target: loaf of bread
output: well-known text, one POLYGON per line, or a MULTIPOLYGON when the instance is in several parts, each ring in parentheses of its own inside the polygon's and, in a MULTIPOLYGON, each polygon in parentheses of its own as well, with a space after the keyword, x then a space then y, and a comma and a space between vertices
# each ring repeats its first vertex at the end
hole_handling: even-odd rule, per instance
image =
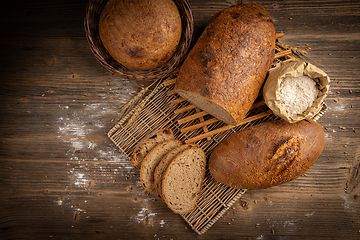
POLYGON ((182 25, 179 11, 175 3, 171 0, 109 0, 102 11, 99 22, 99 33, 101 41, 106 49, 112 57, 127 68, 135 70, 148 70, 158 67, 167 62, 175 51, 180 39, 182 31, 182 25))
POLYGON ((171 129, 160 129, 162 130, 157 130, 151 133, 147 136, 142 139, 135 147, 134 153, 132 154, 131 159, 131 163, 135 168, 140 169, 141 168, 141 164, 143 159, 148 152, 159 143, 160 143, 167 140, 174 139, 174 137, 173 133, 171 129))
POLYGON ((166 169, 162 181, 162 195, 163 199, 172 211, 179 214, 184 214, 190 212, 195 208, 200 195, 203 181, 205 176, 206 156, 203 150, 197 146, 191 146, 182 151, 175 156, 166 169))
POLYGON ((169 164, 176 155, 185 149, 191 146, 196 146, 193 144, 185 144, 180 146, 179 146, 169 152, 164 156, 156 167, 154 174, 154 177, 155 189, 159 197, 162 198, 162 191, 161 187, 162 183, 162 179, 165 171, 169 164))
POLYGON ((292 124, 282 120, 278 120, 266 122, 244 129, 230 136, 220 143, 212 152, 209 159, 209 171, 213 178, 219 182, 231 187, 241 189, 262 189, 286 183, 304 174, 315 162, 322 152, 324 147, 325 137, 323 128, 316 122, 310 119, 306 119, 292 124))
POLYGON ((270 15, 262 6, 255 4, 240 4, 223 10, 212 17, 195 45, 186 58, 180 70, 175 87, 178 94, 203 110, 230 125, 235 125, 242 120, 251 107, 257 96, 273 60, 275 52, 275 29, 270 15))
POLYGON ((140 177, 142 185, 144 188, 150 191, 155 191, 154 172, 159 163, 165 155, 173 149, 178 147, 182 144, 180 140, 175 139, 171 139, 160 143, 158 144, 147 153, 143 159, 140 170, 140 177))

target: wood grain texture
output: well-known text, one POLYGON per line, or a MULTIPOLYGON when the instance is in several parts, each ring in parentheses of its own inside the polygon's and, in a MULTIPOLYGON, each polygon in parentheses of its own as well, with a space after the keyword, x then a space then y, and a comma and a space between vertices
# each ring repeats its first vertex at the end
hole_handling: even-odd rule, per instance
MULTIPOLYGON (((326 101, 329 110, 318 122, 324 127, 326 135, 325 149, 321 156, 305 175, 287 184, 263 190, 250 190, 216 223, 202 236, 197 236, 179 215, 174 214, 153 192, 149 193, 142 188, 139 178, 139 171, 134 169, 127 158, 116 148, 105 135, 114 123, 121 106, 131 99, 146 83, 124 80, 110 73, 99 64, 88 47, 83 26, 87 0, 33 1, 14 0, 3 2, 0 11, 0 182, 0 239, 174 239, 360 239, 360 188, 359 184, 360 118, 360 1, 319 0, 315 1, 287 0, 283 1, 256 1, 267 9, 273 18, 276 30, 285 34, 281 41, 303 49, 310 48, 305 59, 327 72, 332 80, 330 91, 326 101)), ((221 9, 235 4, 255 1, 217 1, 189 0, 193 12, 195 27, 194 42, 198 38, 210 17, 221 9)))

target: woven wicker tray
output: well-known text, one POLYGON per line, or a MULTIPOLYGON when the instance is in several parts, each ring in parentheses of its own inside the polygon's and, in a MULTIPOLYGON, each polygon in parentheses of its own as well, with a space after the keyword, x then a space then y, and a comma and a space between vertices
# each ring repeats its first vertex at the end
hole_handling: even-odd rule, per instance
MULTIPOLYGON (((130 157, 134 150, 136 144, 143 138, 150 133, 156 130, 166 128, 172 129, 176 138, 186 143, 194 142, 198 144, 205 152, 209 156, 213 149, 224 139, 233 133, 245 128, 267 121, 278 119, 264 103, 260 93, 252 108, 241 123, 236 126, 229 126, 197 108, 177 95, 173 90, 177 75, 175 72, 173 75, 165 79, 158 80, 148 87, 144 89, 127 104, 123 108, 119 116, 120 118, 112 128, 108 131, 108 136, 123 153, 130 157)), ((226 212, 246 191, 246 189, 236 189, 228 187, 214 180, 207 169, 200 198, 196 209, 190 213, 181 215, 194 231, 200 235, 205 233, 217 220, 223 216, 226 212)), ((286 48, 277 42, 277 52, 274 62, 283 61, 287 61, 294 58, 293 53, 296 53, 296 49, 283 49, 286 48)), ((322 110, 313 118, 317 120, 326 112, 327 107, 324 102, 322 110)))

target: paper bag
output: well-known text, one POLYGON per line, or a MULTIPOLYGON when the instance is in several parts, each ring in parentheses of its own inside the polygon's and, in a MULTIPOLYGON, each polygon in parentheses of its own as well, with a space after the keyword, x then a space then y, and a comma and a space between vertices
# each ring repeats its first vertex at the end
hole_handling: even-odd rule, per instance
POLYGON ((273 68, 269 70, 269 74, 264 86, 263 91, 264 100, 267 106, 272 110, 274 114, 291 123, 294 123, 301 120, 305 118, 311 118, 315 116, 321 109, 323 105, 323 102, 326 97, 329 90, 330 84, 330 78, 325 72, 311 64, 300 60, 288 62, 281 62, 273 68), (279 88, 281 83, 284 78, 289 77, 297 77, 305 75, 311 78, 317 82, 317 86, 319 90, 318 96, 315 100, 311 107, 308 108, 304 113, 294 116, 290 116, 282 105, 279 96, 279 88))

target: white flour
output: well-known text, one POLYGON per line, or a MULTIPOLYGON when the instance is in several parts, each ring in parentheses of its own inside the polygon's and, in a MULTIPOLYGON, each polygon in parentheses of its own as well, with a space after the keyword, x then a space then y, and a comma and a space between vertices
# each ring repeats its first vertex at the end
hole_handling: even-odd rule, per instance
POLYGON ((139 223, 144 222, 149 222, 153 223, 155 221, 154 219, 154 215, 155 217, 157 213, 153 213, 151 212, 146 208, 142 208, 136 216, 132 216, 131 219, 134 220, 139 223))
POLYGON ((279 92, 279 97, 282 105, 290 116, 295 116, 302 113, 306 111, 308 107, 311 107, 314 101, 317 97, 319 92, 315 81, 307 76, 301 76, 297 77, 287 77, 283 79, 280 85, 279 92))
POLYGON ((104 119, 110 119, 106 116, 113 116, 117 114, 117 109, 112 109, 106 108, 106 103, 83 104, 83 109, 72 110, 72 107, 59 105, 61 116, 57 119, 58 129, 58 138, 64 142, 69 144, 69 148, 66 154, 70 160, 68 164, 69 168, 67 175, 70 179, 70 183, 65 190, 77 189, 90 190, 91 186, 99 176, 112 182, 119 176, 128 176, 132 174, 134 170, 126 156, 116 149, 111 145, 100 145, 97 141, 96 135, 103 134, 106 132, 104 119), (88 122, 91 118, 91 124, 88 122))
MULTIPOLYGON (((58 104, 58 115, 56 120, 57 130, 57 136, 67 147, 66 155, 68 159, 67 165, 68 167, 63 174, 67 176, 69 181, 65 188, 67 195, 53 200, 57 207, 66 208, 71 207, 75 214, 82 212, 87 214, 86 218, 90 217, 90 213, 79 207, 88 201, 80 202, 72 192, 83 191, 84 195, 91 192, 98 182, 109 184, 118 184, 118 179, 122 180, 137 173, 137 170, 133 168, 128 158, 112 144, 110 140, 105 138, 111 119, 119 114, 119 108, 114 106, 113 102, 127 102, 136 91, 128 93, 129 89, 137 89, 132 86, 133 81, 125 82, 117 87, 104 88, 103 92, 99 92, 97 98, 102 100, 97 102, 82 103, 75 100, 69 105, 58 104), (124 98, 125 94, 128 94, 129 99, 124 98)), ((139 213, 130 218, 136 223, 140 223, 144 222, 150 224, 155 222, 157 213, 153 212, 144 207, 139 213)), ((136 183, 132 195, 140 199, 144 194, 141 190, 141 186, 140 178, 136 183)), ((165 220, 159 223, 161 227, 166 226, 165 220)), ((148 196, 142 202, 153 201, 148 196)), ((87 203, 91 205, 91 197, 87 203)))

